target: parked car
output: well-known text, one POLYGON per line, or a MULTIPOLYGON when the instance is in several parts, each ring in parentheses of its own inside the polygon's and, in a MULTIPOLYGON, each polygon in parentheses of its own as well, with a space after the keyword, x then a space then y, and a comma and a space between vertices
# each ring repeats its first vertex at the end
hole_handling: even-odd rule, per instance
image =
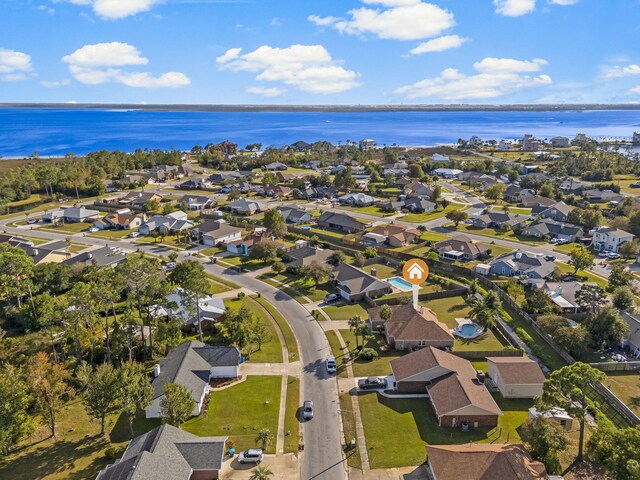
POLYGON ((367 377, 369 378, 360 379, 358 382, 358 388, 363 390, 372 389, 378 389, 385 388, 387 384, 386 379, 379 377, 367 377))
POLYGON ((129 234, 129 238, 136 238, 140 236, 141 235, 137 232, 133 232, 129 234))
POLYGON ((38 223, 38 219, 31 219, 27 221, 27 224, 31 225, 36 224, 38 223))
POLYGON ((88 229, 88 232, 93 233, 98 232, 99 230, 99 229, 95 227, 92 227, 88 229))
POLYGON ((640 182, 635 182, 637 183, 633 183, 629 185, 631 189, 632 188, 640 188, 640 182))
POLYGON ((170 271, 176 268, 176 264, 173 262, 168 262, 168 263, 164 265, 163 269, 167 271, 170 271))
POLYGON ((549 243, 554 244, 560 243, 559 242, 559 240, 557 238, 553 238, 549 240, 549 243))
POLYGON ((309 400, 306 400, 303 404, 302 415, 304 420, 310 420, 312 419, 314 415, 313 408, 313 402, 309 400))
POLYGON ((335 373, 337 370, 337 366, 335 357, 331 356, 329 356, 326 360, 326 367, 328 372, 331 373, 335 373))
POLYGON ((254 463, 259 464, 263 459, 263 449, 250 449, 240 453, 238 457, 238 461, 242 464, 247 463, 254 463))
POLYGON ((607 255, 607 258, 612 259, 616 259, 620 258, 620 255, 617 253, 613 252, 609 252, 607 255))
POLYGON ((609 252, 602 251, 598 253, 598 257, 602 258, 606 258, 607 257, 609 252))
POLYGON ((552 255, 545 255, 544 258, 546 261, 555 261, 556 259, 556 257, 552 255))
POLYGON ((324 297, 324 302, 325 304, 329 304, 334 303, 340 300, 340 296, 337 294, 335 292, 324 297))

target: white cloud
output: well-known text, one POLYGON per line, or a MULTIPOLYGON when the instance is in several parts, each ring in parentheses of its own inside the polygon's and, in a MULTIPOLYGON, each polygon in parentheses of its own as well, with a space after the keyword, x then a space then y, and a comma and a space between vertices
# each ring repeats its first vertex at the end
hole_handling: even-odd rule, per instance
POLYGON ((474 63, 474 68, 478 71, 484 73, 526 72, 535 72, 539 71, 541 66, 546 65, 547 61, 543 59, 534 59, 530 61, 525 61, 506 58, 501 58, 487 57, 479 62, 474 63))
POLYGON ((346 69, 333 59, 327 50, 322 45, 292 45, 286 48, 276 48, 264 45, 251 52, 239 56, 239 49, 232 49, 216 60, 224 69, 257 73, 256 80, 263 81, 278 81, 308 93, 327 94, 340 93, 351 89, 359 85, 357 72, 346 69))
POLYGON ((535 0, 492 0, 496 8, 496 13, 506 16, 515 17, 524 15, 533 12, 535 8, 535 0))
POLYGON ((636 64, 631 64, 626 66, 618 66, 606 67, 603 71, 603 76, 608 79, 617 78, 636 75, 640 75, 640 66, 636 64))
POLYGON ((353 9, 348 12, 349 18, 321 17, 310 15, 309 20, 319 26, 331 26, 342 33, 353 35, 373 34, 382 39, 407 40, 416 40, 432 37, 440 34, 445 30, 455 25, 453 13, 434 4, 413 0, 362 0, 368 4, 379 4, 388 9, 375 9, 364 7, 353 9))
POLYGON ((63 86, 69 85, 71 80, 67 79, 63 79, 65 80, 57 81, 40 81, 41 85, 47 88, 57 88, 63 86))
POLYGON ((430 40, 426 42, 423 42, 409 52, 410 54, 417 55, 434 52, 441 52, 454 48, 458 48, 469 39, 460 37, 457 35, 447 35, 430 40))
POLYGON ((132 72, 124 70, 119 67, 128 67, 148 64, 148 59, 142 56, 141 52, 135 47, 129 44, 118 42, 110 42, 83 46, 71 54, 63 57, 62 61, 68 64, 71 75, 79 82, 90 85, 96 85, 111 82, 117 82, 130 87, 147 88, 172 88, 185 86, 190 84, 190 79, 181 72, 169 72, 156 76, 148 72, 132 72))
POLYGON ((279 96, 286 92, 286 90, 275 87, 248 87, 247 92, 252 94, 259 95, 264 97, 271 98, 279 96))
POLYGON ((216 62, 220 64, 223 64, 235 59, 238 58, 242 50, 242 48, 232 48, 228 50, 223 55, 216 58, 216 62))
POLYGON ((579 0, 548 0, 549 3, 552 4, 558 5, 565 6, 573 5, 579 2, 579 0))
MULTIPOLYGON (((70 3, 83 6, 91 6, 94 13, 100 17, 111 20, 120 19, 150 10, 155 5, 161 3, 162 0, 66 0, 70 3)), ((56 3, 64 0, 52 0, 56 3)))
POLYGON ((0 81, 16 81, 25 80, 34 75, 30 55, 20 52, 0 47, 0 81))
POLYGON ((630 94, 634 94, 632 95, 640 94, 640 86, 629 89, 628 92, 630 94))
POLYGON ((538 58, 531 61, 523 61, 507 59, 486 58, 474 64, 474 69, 479 73, 472 75, 466 75, 453 68, 445 69, 436 78, 428 78, 418 82, 398 88, 394 93, 406 96, 410 99, 433 97, 449 101, 456 101, 468 99, 485 99, 498 97, 525 88, 552 84, 552 79, 547 75, 529 76, 522 73, 537 71, 547 62, 538 58))
POLYGON ((94 67, 138 65, 146 65, 149 60, 141 56, 141 52, 136 48, 130 44, 118 42, 111 42, 109 43, 102 43, 83 46, 72 54, 64 56, 62 59, 67 64, 83 67, 94 67))

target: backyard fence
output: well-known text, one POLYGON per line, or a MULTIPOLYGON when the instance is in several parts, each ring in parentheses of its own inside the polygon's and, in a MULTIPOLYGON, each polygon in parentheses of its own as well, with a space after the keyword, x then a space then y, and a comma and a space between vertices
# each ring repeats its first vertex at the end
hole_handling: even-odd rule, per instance
MULTIPOLYGON (((459 288, 455 288, 451 290, 446 290, 439 292, 423 293, 418 296, 419 301, 423 301, 454 297, 467 295, 469 290, 467 287, 461 287, 459 288)), ((383 298, 375 300, 375 304, 379 306, 385 304, 392 305, 396 305, 404 303, 412 299, 412 293, 408 293, 390 298, 383 298)))
POLYGON ((456 356, 469 360, 483 360, 489 357, 524 357, 524 351, 520 349, 503 349, 505 350, 487 351, 465 351, 457 350, 454 352, 456 356))
POLYGON ((604 372, 615 372, 640 371, 640 361, 633 361, 631 362, 606 362, 590 363, 589 365, 594 368, 596 368, 604 372))
POLYGON ((600 383, 591 386, 596 397, 600 396, 607 405, 602 405, 602 401, 600 404, 604 407, 605 413, 618 427, 635 426, 640 425, 640 418, 621 400, 612 392, 602 384, 600 383))

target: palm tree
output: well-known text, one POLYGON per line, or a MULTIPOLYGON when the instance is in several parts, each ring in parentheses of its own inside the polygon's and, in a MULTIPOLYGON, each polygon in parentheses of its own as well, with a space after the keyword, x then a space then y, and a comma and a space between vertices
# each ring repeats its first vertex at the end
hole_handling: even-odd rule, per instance
POLYGON ((274 473, 267 468, 262 466, 259 466, 251 471, 252 475, 249 478, 249 480, 268 480, 273 474, 274 473))
POLYGON ((356 348, 358 348, 359 344, 358 340, 361 327, 364 323, 360 316, 356 315, 356 316, 350 318, 348 321, 349 326, 350 330, 354 331, 356 342, 356 348))
POLYGON ((260 443, 262 447, 263 450, 267 450, 266 449, 273 441, 273 435, 269 429, 264 428, 259 431, 259 432, 255 439, 256 443, 260 443))

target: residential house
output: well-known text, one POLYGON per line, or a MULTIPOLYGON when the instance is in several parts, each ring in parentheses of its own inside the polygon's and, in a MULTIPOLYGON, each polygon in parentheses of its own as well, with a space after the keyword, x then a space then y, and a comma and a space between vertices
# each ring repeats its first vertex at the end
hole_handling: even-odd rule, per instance
POLYGON ((264 195, 276 198, 281 198, 279 197, 286 198, 292 196, 293 192, 293 188, 283 185, 269 185, 263 188, 264 195))
POLYGON ((184 190, 205 190, 212 189, 214 185, 208 178, 193 178, 179 184, 177 188, 184 190))
MULTIPOLYGON (((533 460, 530 455, 522 444, 470 443, 456 445, 426 445, 428 472, 434 480, 551 480, 543 463, 533 460)), ((561 476, 556 480, 562 480, 561 476)))
POLYGON ((534 136, 530 134, 525 134, 522 140, 522 146, 521 151, 533 152, 539 150, 540 146, 540 142, 534 138, 534 136))
POLYGON ((467 261, 487 257, 488 253, 489 247, 478 242, 473 242, 471 239, 464 235, 458 235, 452 238, 438 242, 433 245, 433 249, 437 252, 439 257, 443 259, 458 261, 463 260, 467 261))
POLYGON ((396 188, 403 190, 409 185, 415 182, 416 181, 409 178, 402 176, 404 177, 400 177, 396 178, 395 183, 394 181, 393 187, 396 188))
POLYGON ((228 437, 205 437, 192 434, 168 424, 164 424, 156 427, 150 431, 131 440, 121 457, 101 471, 95 480, 137 480, 161 478, 165 480, 214 480, 220 478, 225 452, 225 443, 228 437))
POLYGON ((42 223, 56 224, 64 219, 64 209, 54 209, 45 212, 41 218, 42 223))
POLYGON ((380 311, 382 307, 375 307, 367 310, 369 327, 373 330, 379 330, 390 347, 397 351, 410 351, 425 347, 448 348, 453 348, 454 338, 447 326, 438 320, 436 314, 428 308, 422 307, 417 311, 412 304, 390 306, 392 314, 386 322, 380 318, 380 311))
POLYGON ((522 231, 522 235, 541 239, 554 238, 571 242, 574 242, 584 235, 581 227, 576 225, 563 223, 550 219, 546 219, 544 220, 537 220, 526 226, 522 231))
POLYGON ((208 220, 195 227, 191 230, 193 238, 194 232, 199 242, 207 246, 215 246, 219 244, 226 244, 242 239, 242 229, 230 225, 221 220, 208 220))
POLYGON ((68 223, 72 223, 87 222, 95 220, 100 216, 100 211, 88 209, 84 207, 71 207, 63 209, 63 215, 64 221, 68 223))
POLYGON ((180 205, 184 204, 188 210, 193 211, 197 211, 212 208, 216 203, 214 199, 203 195, 184 195, 178 202, 179 206, 180 205))
POLYGON ((150 192, 138 191, 131 191, 124 196, 120 198, 117 202, 120 206, 139 210, 144 208, 145 204, 152 203, 159 204, 163 197, 155 193, 150 192))
POLYGON ((222 299, 214 298, 208 295, 202 296, 198 302, 198 312, 191 308, 191 304, 195 306, 196 299, 189 296, 185 291, 180 288, 176 288, 174 292, 167 296, 166 301, 163 306, 156 305, 153 309, 154 317, 164 317, 182 320, 182 329, 190 331, 197 329, 199 320, 202 325, 203 330, 211 328, 217 321, 221 317, 225 314, 226 308, 222 299))
POLYGON ((559 136, 555 136, 550 139, 550 142, 553 148, 565 148, 570 146, 570 139, 567 137, 559 136))
POLYGON ((22 245, 31 246, 35 246, 33 241, 29 240, 9 234, 0 233, 0 245, 5 243, 11 246, 16 247, 22 245))
POLYGON ((448 179, 457 178, 457 176, 463 172, 462 170, 449 168, 439 168, 432 170, 431 174, 435 175, 448 179))
POLYGON ((367 226, 368 225, 344 214, 329 212, 324 212, 317 220, 317 225, 322 228, 327 228, 341 231, 345 233, 356 233, 364 231, 367 226))
POLYGON ((152 166, 149 171, 149 183, 160 183, 165 182, 169 180, 177 178, 181 178, 183 175, 179 166, 175 165, 160 165, 156 166, 152 166))
MULTIPOLYGON (((541 289, 548 295, 552 302, 562 309, 566 313, 575 313, 579 312, 580 308, 576 299, 576 294, 582 287, 584 283, 575 281, 561 282, 556 282, 546 281, 542 279, 528 281, 528 284, 541 289)), ((590 285, 592 283, 586 283, 590 285)))
POLYGON ((410 197, 420 197, 431 198, 434 191, 432 187, 420 182, 415 181, 404 187, 404 194, 410 197))
POLYGON ((257 244, 264 242, 270 242, 275 244, 279 248, 284 248, 284 244, 276 241, 271 236, 265 235, 252 234, 243 238, 243 239, 227 243, 227 251, 236 255, 248 256, 251 252, 252 247, 257 244))
POLYGON ((413 213, 423 213, 432 211, 436 209, 436 204, 433 202, 424 198, 418 197, 410 197, 403 201, 403 208, 404 208, 413 213))
POLYGON ((382 224, 373 228, 371 232, 365 234, 363 238, 365 238, 370 234, 382 236, 389 245, 394 248, 403 247, 416 242, 420 239, 421 232, 415 228, 394 224, 382 224))
POLYGON ((395 175, 397 177, 396 178, 405 176, 409 174, 409 169, 405 167, 385 166, 383 169, 383 176, 391 175, 395 175))
POLYGON ((486 213, 472 219, 472 226, 480 228, 499 228, 506 225, 512 228, 523 227, 526 222, 526 217, 513 214, 506 212, 494 211, 490 211, 486 213))
POLYGON ((87 266, 91 265, 100 266, 110 266, 114 267, 125 260, 126 254, 127 252, 117 247, 106 247, 106 246, 87 252, 81 252, 76 255, 61 262, 64 265, 68 265, 73 269, 75 268, 82 269, 87 266))
POLYGON ((534 195, 532 196, 527 196, 521 200, 521 204, 526 208, 531 208, 543 206, 545 207, 549 207, 557 203, 556 200, 544 197, 534 195))
POLYGON ((286 222, 295 224, 308 223, 313 217, 311 213, 304 210, 292 207, 277 207, 278 210, 285 220, 286 222))
POLYGON ((532 208, 531 215, 535 217, 539 216, 543 219, 551 219, 560 222, 568 222, 568 218, 569 214, 574 208, 561 201, 554 204, 550 206, 537 206, 532 208))
POLYGON ((261 206, 258 202, 245 199, 246 198, 241 198, 234 201, 227 205, 227 207, 233 214, 238 215, 253 215, 262 211, 261 206))
POLYGON ((360 140, 359 145, 360 149, 364 151, 366 150, 375 149, 377 145, 376 141, 372 139, 364 139, 360 140))
POLYGON ((293 180, 299 176, 295 174, 284 173, 279 171, 275 174, 278 181, 278 182, 285 183, 289 182, 293 180))
POLYGON ((623 195, 616 193, 611 190, 603 190, 591 189, 583 191, 583 195, 585 199, 589 202, 596 203, 618 203, 624 199, 623 195))
POLYGON ((239 180, 247 177, 249 172, 232 171, 230 172, 225 171, 211 174, 208 178, 209 181, 216 184, 224 183, 226 182, 239 180))
POLYGON ((467 171, 459 174, 458 174, 456 178, 462 182, 466 182, 474 179, 475 178, 480 177, 484 175, 479 172, 475 171, 467 171))
POLYGON ((498 150, 501 151, 509 151, 511 148, 511 141, 505 140, 501 140, 498 145, 498 150))
MULTIPOLYGON (((55 241, 36 246, 23 243, 19 243, 15 245, 25 251, 32 259, 35 265, 38 265, 48 263, 60 263, 70 258, 69 247, 65 241, 55 241)), ((11 241, 8 242, 11 246, 11 241)))
POLYGON ((308 246, 304 246, 286 252, 283 257, 284 260, 288 269, 295 269, 310 265, 314 263, 322 265, 328 263, 335 251, 330 249, 322 249, 308 246))
POLYGON ((434 163, 450 163, 451 161, 450 157, 436 153, 434 153, 431 159, 433 164, 434 163))
POLYGON ((528 419, 532 420, 541 417, 549 419, 554 421, 564 428, 567 431, 571 431, 573 422, 573 418, 569 415, 565 409, 558 407, 553 407, 546 410, 539 410, 535 407, 530 407, 528 410, 528 419))
POLYGON ((634 235, 625 231, 611 227, 607 227, 595 231, 593 235, 593 246, 596 251, 618 252, 621 245, 626 242, 632 242, 634 238, 634 235))
POLYGON ((375 204, 377 202, 381 200, 365 193, 349 193, 338 198, 341 205, 346 205, 360 207, 370 206, 375 204))
POLYGON ((580 194, 587 184, 571 178, 572 179, 562 181, 559 186, 559 190, 563 193, 568 194, 580 194))
POLYGON ((145 220, 145 214, 122 213, 116 212, 107 215, 100 219, 96 220, 93 224, 94 227, 100 230, 110 229, 125 230, 129 230, 139 228, 145 220))
POLYGON ((495 384, 503 397, 504 398, 532 398, 542 395, 545 377, 538 363, 528 357, 487 357, 487 373, 493 384, 495 384))
POLYGON ((295 152, 306 152, 311 151, 312 147, 312 145, 311 144, 304 141, 298 141, 289 145, 289 149, 295 152))
POLYGON ((130 184, 140 185, 144 183, 147 183, 147 178, 141 175, 137 174, 126 174, 122 176, 120 180, 123 184, 127 184, 132 185, 130 184))
POLYGON ((167 383, 172 383, 180 385, 186 388, 195 404, 191 415, 196 416, 202 414, 202 408, 206 402, 206 398, 210 391, 209 382, 215 378, 237 378, 239 374, 239 369, 241 358, 239 350, 233 346, 211 346, 195 340, 185 342, 171 350, 154 368, 154 377, 152 381, 153 397, 151 404, 145 410, 146 418, 161 418, 160 404, 165 395, 164 388, 167 383))
POLYGON ((263 168, 268 171, 286 171, 288 168, 288 166, 280 162, 274 162, 266 165, 263 168))
POLYGON ((372 299, 392 293, 392 289, 389 283, 382 281, 358 268, 349 264, 343 263, 338 266, 334 271, 332 275, 333 282, 337 285, 338 292, 343 299, 347 301, 354 302, 361 301, 366 296, 372 299))
POLYGON ((241 182, 238 182, 224 186, 220 189, 220 193, 228 193, 232 191, 232 190, 236 190, 242 194, 247 194, 251 192, 259 193, 263 192, 262 187, 255 185, 245 181, 241 182))
POLYGON ((523 198, 533 196, 534 194, 532 190, 523 188, 516 185, 511 185, 506 188, 503 198, 506 201, 512 203, 519 203, 523 198))
POLYGON ((628 348, 632 356, 636 358, 640 358, 640 316, 622 310, 621 315, 626 322, 629 328, 625 339, 623 345, 628 348))
POLYGON ((511 276, 523 276, 535 279, 542 279, 550 277, 556 268, 555 262, 545 260, 543 256, 518 250, 503 255, 493 260, 490 264, 490 272, 496 275, 511 276))
POLYGON ((427 347, 399 357, 390 362, 395 390, 402 393, 427 393, 440 427, 460 428, 464 423, 471 427, 495 427, 498 422, 498 417, 504 415, 483 383, 477 379, 477 372, 469 361, 434 347, 427 347))
POLYGON ((142 235, 151 235, 152 232, 157 230, 159 233, 170 234, 175 232, 187 230, 193 227, 193 223, 188 220, 187 213, 178 210, 165 215, 154 215, 139 227, 139 233, 142 235))
POLYGON ((309 200, 314 199, 323 200, 332 199, 338 196, 338 192, 334 189, 330 187, 312 187, 307 189, 302 193, 301 197, 309 200))

